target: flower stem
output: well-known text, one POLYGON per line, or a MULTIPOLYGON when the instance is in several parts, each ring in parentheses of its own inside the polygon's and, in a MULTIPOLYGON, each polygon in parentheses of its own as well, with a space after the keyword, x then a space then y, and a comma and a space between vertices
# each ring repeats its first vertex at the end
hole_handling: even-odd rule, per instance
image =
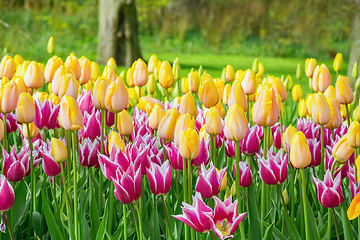
POLYGON ((348 129, 350 126, 350 118, 349 113, 348 104, 345 104, 347 117, 347 123, 348 129))
POLYGON ((131 205, 133 213, 135 225, 136 231, 138 238, 138 240, 140 240, 139 229, 137 219, 135 210, 134 203, 131 204, 131 205))
POLYGON ((124 239, 127 240, 127 220, 126 216, 127 212, 126 210, 126 206, 127 205, 123 204, 123 214, 124 230, 124 239))
MULTIPOLYGON (((280 184, 277 184, 277 186, 279 193, 281 197, 282 203, 284 208, 284 212, 288 219, 290 219, 290 217, 289 217, 286 205, 283 194, 282 193, 281 189, 280 184)), ((289 228, 289 236, 291 237, 292 235, 291 228, 289 228)))
MULTIPOLYGON (((153 197, 154 210, 153 221, 153 239, 155 239, 156 235, 156 229, 158 226, 156 224, 156 216, 158 215, 157 208, 157 195, 154 194, 153 197)), ((168 215, 166 214, 165 214, 166 216, 168 215)))
POLYGON ((214 140, 212 135, 210 135, 210 150, 211 160, 212 160, 215 167, 217 167, 216 164, 216 162, 214 161, 216 161, 214 156, 215 156, 214 150, 214 146, 213 142, 214 140))
POLYGON ((331 217, 332 213, 330 212, 332 212, 332 208, 328 208, 328 218, 327 233, 327 239, 330 240, 331 240, 331 234, 332 222, 331 217))
POLYGON ((249 105, 250 105, 249 99, 249 95, 246 95, 247 99, 247 119, 250 124, 251 127, 250 118, 250 112, 251 110, 249 105))
POLYGON ((7 215, 7 212, 4 212, 5 219, 8 226, 10 236, 11 240, 14 240, 15 239, 13 234, 11 226, 7 215))
POLYGON ((6 116, 6 113, 4 113, 3 116, 4 133, 3 140, 3 145, 6 151, 9 153, 8 135, 7 132, 6 116))
POLYGON ((143 236, 142 231, 142 222, 141 211, 139 207, 138 208, 138 212, 137 210, 139 221, 139 240, 142 240, 142 234, 143 236))
POLYGON ((179 196, 179 192, 178 177, 178 171, 177 170, 173 170, 175 171, 176 188, 177 194, 176 195, 178 199, 179 196))
POLYGON ((306 187, 305 178, 304 169, 300 169, 301 181, 302 187, 303 199, 302 197, 303 202, 305 221, 305 226, 306 238, 307 240, 311 239, 311 235, 309 231, 309 226, 307 208, 307 202, 306 187))
MULTIPOLYGON (((170 234, 171 234, 170 227, 170 225, 168 215, 166 208, 164 196, 162 194, 161 196, 162 202, 164 210, 166 220, 167 226, 169 233, 170 234)), ((156 200, 156 196, 155 194, 155 198, 156 200)))
POLYGON ((188 197, 188 203, 191 204, 192 192, 192 179, 191 164, 191 159, 188 159, 188 194, 187 199, 188 197))
POLYGON ((291 168, 291 183, 290 181, 291 187, 290 185, 291 189, 290 201, 291 207, 291 219, 294 220, 295 210, 295 197, 294 193, 295 189, 294 183, 295 179, 295 169, 293 168, 291 168))
MULTIPOLYGON (((238 201, 239 203, 240 201, 240 183, 239 164, 241 156, 240 150, 240 146, 239 141, 235 141, 236 166, 236 193, 238 201)), ((245 236, 244 227, 243 223, 240 222, 240 229, 241 239, 245 240, 245 236)), ((237 208, 237 214, 241 213, 240 212, 237 208)), ((245 198, 243 198, 243 203, 245 200, 245 198)))
MULTIPOLYGON (((184 159, 183 160, 183 181, 184 197, 184 202, 187 202, 187 179, 186 174, 187 176, 186 171, 187 173, 186 165, 186 161, 188 160, 184 159)), ((189 238, 189 228, 185 223, 184 225, 185 231, 184 235, 185 233, 185 240, 188 240, 189 238)))
MULTIPOLYGON (((104 109, 102 110, 101 111, 101 154, 104 154, 104 147, 105 149, 104 142, 105 142, 104 139, 106 123, 106 110, 104 109)), ((103 185, 102 174, 100 171, 99 176, 99 197, 98 195, 99 209, 103 208, 102 207, 102 201, 103 185)))
POLYGON ((75 131, 73 131, 72 134, 72 154, 73 159, 74 183, 74 216, 75 234, 75 238, 76 240, 79 239, 78 236, 78 201, 77 182, 77 173, 76 154, 76 136, 77 136, 75 131))
POLYGON ((117 125, 118 117, 118 113, 115 112, 114 114, 115 116, 114 127, 113 131, 116 132, 118 131, 117 125))
MULTIPOLYGON (((66 163, 67 173, 68 181, 68 185, 71 185, 71 153, 71 137, 69 132, 67 131, 65 131, 66 145, 68 155, 67 156, 66 163)), ((65 182, 66 180, 65 175, 63 181, 65 182)))
MULTIPOLYGON (((109 198, 110 204, 110 208, 108 209, 113 209, 114 203, 114 184, 112 183, 110 183, 109 198)), ((109 215, 108 228, 109 233, 112 234, 113 217, 113 211, 109 211, 109 215)))
POLYGON ((211 231, 211 235, 214 240, 216 240, 217 239, 213 231, 211 231))
MULTIPOLYGON (((266 193, 266 186, 265 182, 262 181, 261 192, 262 192, 261 203, 261 236, 263 237, 265 233, 265 225, 264 225, 266 209, 266 198, 267 200, 266 193)), ((267 127, 264 127, 264 158, 268 157, 267 156, 268 146, 268 134, 267 127)))
POLYGON ((339 234, 338 227, 336 219, 335 211, 333 207, 332 209, 332 212, 334 220, 335 228, 336 230, 337 240, 340 240, 339 234))

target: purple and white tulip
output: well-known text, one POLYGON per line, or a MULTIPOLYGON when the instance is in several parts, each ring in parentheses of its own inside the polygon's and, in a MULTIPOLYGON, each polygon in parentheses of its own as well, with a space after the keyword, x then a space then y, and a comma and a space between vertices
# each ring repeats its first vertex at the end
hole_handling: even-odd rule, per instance
POLYGON ((83 143, 79 143, 79 160, 81 165, 85 167, 94 167, 98 168, 100 167, 98 159, 98 154, 96 154, 100 151, 101 147, 101 146, 100 142, 96 139, 92 142, 90 139, 86 138, 83 141, 83 143))
POLYGON ((200 193, 202 197, 207 199, 211 198, 219 193, 222 181, 227 169, 227 167, 226 167, 218 172, 216 168, 211 161, 210 166, 210 167, 207 171, 204 164, 201 165, 201 169, 197 181, 196 185, 195 190, 200 193))
POLYGON ((260 177, 266 184, 271 185, 275 185, 283 183, 286 180, 288 172, 287 157, 287 155, 283 156, 283 151, 279 151, 275 156, 272 152, 273 151, 268 151, 267 158, 261 157, 258 153, 257 155, 259 167, 259 173, 260 177))
POLYGON ((54 105, 52 101, 50 101, 47 99, 45 99, 44 103, 39 99, 38 99, 34 101, 35 105, 35 115, 34 124, 40 129, 45 130, 54 129, 60 127, 58 121, 58 117, 60 108, 60 104, 56 105, 54 105))
POLYGON ((4 175, 0 175, 0 212, 5 212, 11 209, 14 203, 15 197, 14 189, 13 188, 4 175))
POLYGON ((171 174, 171 167, 168 160, 161 165, 161 166, 155 163, 151 162, 150 164, 150 168, 146 169, 149 182, 150 189, 153 194, 158 195, 163 195, 170 191, 172 177, 171 174))
MULTIPOLYGON (((248 167, 246 163, 241 161, 240 163, 239 161, 239 178, 240 186, 244 188, 248 187, 251 185, 253 178, 250 167, 250 164, 248 167)), ((236 163, 234 163, 234 172, 235 182, 236 180, 236 163)))

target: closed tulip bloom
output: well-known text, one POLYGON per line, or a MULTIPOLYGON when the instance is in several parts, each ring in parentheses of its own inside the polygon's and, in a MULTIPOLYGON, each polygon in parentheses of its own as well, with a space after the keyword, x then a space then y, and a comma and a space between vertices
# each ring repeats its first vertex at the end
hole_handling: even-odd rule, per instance
MULTIPOLYGON (((32 121, 29 125, 30 135, 31 139, 32 139, 36 138, 39 134, 39 128, 37 128, 35 124, 32 121)), ((23 137, 26 137, 24 138, 29 139, 29 133, 27 127, 27 126, 24 122, 22 126, 22 131, 23 137)))
POLYGON ((317 65, 317 62, 315 58, 311 58, 309 59, 310 58, 306 59, 305 64, 305 72, 306 76, 310 78, 314 76, 313 75, 315 69, 317 65))
POLYGON ((336 98, 336 90, 334 86, 330 85, 326 90, 324 93, 325 97, 328 98, 336 98))
POLYGON ((79 81, 81 85, 83 85, 87 83, 90 80, 91 76, 91 64, 90 60, 83 56, 79 59, 79 60, 81 71, 81 75, 79 81))
POLYGON ((43 92, 37 91, 37 92, 33 94, 33 97, 34 101, 40 100, 40 101, 44 103, 46 99, 47 100, 49 98, 49 94, 45 92, 43 92))
POLYGON ((189 113, 191 117, 197 117, 197 109, 195 101, 192 94, 191 93, 187 93, 181 97, 179 109, 179 111, 182 115, 183 114, 189 113))
POLYGON ((209 169, 206 169, 204 164, 201 165, 199 176, 197 180, 195 190, 200 193, 203 198, 209 199, 217 195, 220 191, 221 185, 227 169, 227 167, 218 171, 211 161, 209 169))
POLYGON ((97 79, 101 74, 100 69, 98 65, 95 61, 92 61, 91 64, 91 79, 97 79))
POLYGON ((283 83, 285 87, 286 90, 291 91, 293 89, 294 85, 291 75, 287 75, 287 76, 284 82, 283 83))
POLYGON ((202 104, 207 108, 213 107, 214 106, 218 103, 219 99, 219 94, 217 89, 215 83, 212 78, 209 74, 204 74, 201 78, 201 82, 198 94, 199 94, 199 99, 202 104))
POLYGON ((235 78, 235 73, 234 69, 231 65, 227 65, 225 69, 225 75, 226 81, 230 82, 234 80, 235 78))
POLYGON ((56 71, 53 78, 52 83, 52 92, 56 95, 58 95, 59 88, 62 80, 63 75, 67 74, 65 73, 70 73, 74 75, 75 76, 74 72, 69 68, 64 66, 60 66, 56 71))
POLYGON ((246 112, 248 108, 248 106, 246 96, 242 86, 239 80, 236 80, 233 84, 231 90, 230 95, 228 99, 228 107, 230 108, 235 102, 239 104, 243 109, 246 112))
POLYGON ((132 119, 129 114, 125 109, 118 114, 117 125, 119 131, 121 135, 126 136, 130 136, 133 131, 134 126, 133 125, 132 119))
POLYGON ((14 59, 14 61, 16 65, 17 66, 21 65, 24 61, 24 59, 18 54, 16 54, 13 59, 14 59))
POLYGON ((65 130, 70 131, 74 131, 78 130, 82 128, 84 124, 84 119, 79 106, 75 99, 70 96, 65 95, 61 100, 59 114, 58 120, 61 127, 62 126, 65 130))
MULTIPOLYGON (((24 61, 23 63, 17 66, 16 71, 13 77, 17 76, 21 76, 23 78, 27 69, 28 65, 29 67, 30 61, 24 61)), ((0 68, 1 70, 1 66, 0 68)))
POLYGON ((319 92, 317 91, 323 92, 330 86, 332 81, 330 73, 326 65, 325 64, 321 64, 321 65, 316 67, 313 75, 312 82, 312 87, 315 92, 319 92))
POLYGON ((246 95, 250 95, 254 93, 255 93, 256 87, 255 79, 255 75, 253 71, 249 69, 243 73, 241 84, 246 95))
POLYGON ((235 80, 241 80, 242 78, 242 76, 244 72, 244 71, 240 69, 236 71, 235 74, 235 80))
MULTIPOLYGON (((250 128, 248 128, 245 138, 241 141, 240 142, 240 147, 242 152, 247 155, 252 155, 256 153, 260 150, 261 140, 259 136, 259 126, 255 125, 254 125, 250 128)), ((234 147, 230 145, 230 146, 227 147, 228 153, 233 154, 235 157, 235 151, 234 147)))
POLYGON ((195 129, 195 119, 188 114, 181 114, 177 119, 174 131, 174 139, 177 146, 179 147, 180 135, 181 131, 185 131, 189 128, 195 129))
POLYGON ((268 88, 262 90, 257 100, 254 105, 253 110, 253 120, 256 124, 261 126, 265 126, 265 127, 274 125, 277 121, 279 117, 279 110, 276 102, 276 98, 275 93, 273 89, 268 89, 268 88))
POLYGON ((194 93, 198 92, 200 80, 199 79, 199 75, 197 71, 192 71, 188 74, 188 78, 187 78, 189 86, 189 90, 193 93, 194 93))
POLYGON ((328 102, 330 108, 331 116, 330 121, 325 125, 324 126, 325 128, 334 130, 335 129, 339 128, 342 124, 343 123, 342 118, 340 111, 339 104, 334 98, 327 98, 327 102, 328 102))
POLYGON ((354 150, 348 143, 347 139, 348 135, 348 133, 347 133, 340 139, 339 139, 333 147, 332 149, 332 153, 335 159, 340 163, 345 163, 350 157, 353 154, 354 150))
POLYGON ((79 83, 76 79, 74 75, 70 73, 67 73, 62 76, 61 81, 59 85, 58 93, 57 95, 59 98, 61 100, 63 96, 67 95, 72 96, 76 100, 79 94, 79 83))
POLYGON ((228 100, 231 92, 232 86, 230 84, 226 84, 223 92, 223 96, 222 100, 225 105, 228 105, 228 100))
POLYGON ((133 78, 135 85, 140 87, 145 85, 148 81, 148 71, 147 67, 145 63, 142 59, 138 59, 134 64, 133 78))
POLYGON ((111 66, 107 65, 107 67, 106 65, 103 71, 102 76, 107 79, 109 83, 110 83, 116 80, 117 76, 115 71, 111 66))
POLYGON ((354 98, 354 94, 349 84, 348 77, 346 77, 339 75, 335 86, 336 90, 336 100, 341 104, 349 104, 353 102, 354 98))
POLYGON ((5 176, 4 175, 0 175, 0 194, 1 198, 0 205, 0 210, 1 212, 5 212, 11 209, 14 203, 15 199, 15 195, 14 190, 11 184, 7 181, 5 176))
POLYGON ((146 85, 147 89, 147 92, 150 94, 154 94, 156 91, 156 81, 153 74, 150 74, 149 79, 148 77, 148 81, 146 85))
POLYGON ((49 59, 45 67, 44 76, 45 80, 49 83, 52 83, 53 78, 56 71, 63 63, 63 60, 59 57, 56 55, 49 59))
POLYGON ((108 152, 111 153, 112 153, 112 149, 115 148, 116 151, 124 151, 125 145, 122 139, 118 133, 113 131, 113 132, 110 133, 108 140, 108 152))
POLYGON ((152 109, 149 115, 149 124, 152 129, 157 130, 160 122, 164 114, 164 112, 160 105, 156 103, 152 109))
POLYGON ((47 46, 47 51, 49 54, 53 54, 54 52, 54 38, 55 37, 51 36, 48 41, 47 46))
POLYGON ((298 113, 300 117, 305 117, 307 116, 306 105, 306 100, 302 99, 299 102, 298 109, 298 113))
POLYGON ((302 64, 298 63, 296 73, 296 78, 300 80, 301 80, 303 74, 301 65, 302 64))
POLYGON ((21 94, 23 92, 30 92, 30 90, 25 84, 24 80, 21 76, 17 76, 13 78, 13 81, 18 85, 19 91, 18 93, 21 94))
POLYGON ((161 64, 159 72, 159 81, 162 87, 166 89, 171 88, 174 84, 174 79, 171 66, 169 62, 167 61, 163 61, 161 64))
POLYGON ((27 93, 21 93, 18 99, 17 103, 16 112, 16 116, 17 120, 21 123, 30 123, 34 121, 35 117, 35 107, 33 97, 27 93))
POLYGON ((90 139, 86 138, 85 138, 82 143, 79 143, 79 161, 82 166, 90 168, 95 166, 96 168, 100 167, 97 153, 101 151, 101 145, 100 143, 96 138, 93 143, 90 139))
MULTIPOLYGON (((129 103, 129 97, 128 90, 123 79, 119 76, 117 79, 109 84, 106 89, 105 96, 105 107, 110 111, 116 113, 123 111, 128 105, 129 103)), ((99 95, 98 96, 102 95, 102 92, 98 91, 100 90, 96 91, 99 95)), ((105 82, 101 84, 100 85, 106 86, 105 82)), ((99 102, 101 106, 101 102, 99 98, 99 102)), ((95 90, 94 92, 94 99, 95 97, 95 90)), ((95 104, 94 105, 96 108, 95 104)))
POLYGON ((291 141, 291 145, 290 150, 291 148, 290 154, 290 158, 292 165, 296 168, 301 169, 305 168, 310 164, 311 160, 311 155, 307 141, 305 136, 303 132, 299 131, 293 137, 291 141))
POLYGON ((220 115, 219 110, 214 107, 212 107, 206 112, 205 117, 205 127, 208 134, 213 135, 219 135, 222 131, 222 124, 220 115))
POLYGON ((165 141, 172 141, 174 138, 174 132, 176 123, 178 118, 180 114, 178 110, 174 108, 173 108, 165 111, 164 115, 159 124, 158 129, 158 133, 159 137, 165 141))
MULTIPOLYGON (((251 170, 250 165, 248 166, 245 161, 241 161, 240 163, 239 161, 239 183, 241 187, 245 188, 250 186, 252 182, 253 178, 251 170)), ((236 163, 234 163, 234 179, 235 179, 234 183, 235 183, 237 178, 236 177, 237 172, 236 169, 236 163)))
POLYGON ((179 149, 181 156, 185 159, 192 159, 196 158, 199 154, 200 148, 199 136, 196 130, 192 128, 188 128, 186 131, 182 131, 180 132, 179 143, 179 149))
POLYGON ((32 61, 29 65, 25 73, 24 77, 24 81, 27 87, 34 89, 38 89, 42 87, 44 83, 43 73, 41 71, 40 67, 38 63, 34 61, 32 61))
POLYGON ((230 140, 235 141, 240 141, 245 138, 248 127, 248 121, 245 115, 244 111, 240 106, 239 104, 235 103, 229 108, 228 114, 225 121, 224 130, 225 137, 230 140))
MULTIPOLYGON (((206 166, 209 163, 210 159, 210 142, 202 138, 200 141, 200 145, 199 154, 196 158, 192 159, 191 164, 192 166, 199 167, 203 164, 206 166)), ((200 138, 200 135, 199 136, 200 138)))
POLYGON ((275 94, 275 95, 277 106, 279 110, 281 116, 283 116, 284 110, 282 103, 282 99, 280 95, 276 93, 275 94))
POLYGON ((353 121, 350 125, 350 126, 347 133, 347 142, 349 146, 355 148, 359 148, 360 146, 360 125, 358 121, 353 121))
POLYGON ((181 81, 181 90, 183 94, 185 94, 189 92, 190 91, 189 84, 189 79, 185 77, 183 77, 181 81))
POLYGON ((313 102, 315 94, 308 94, 305 99, 306 103, 306 109, 307 115, 311 117, 312 115, 312 110, 313 102))
POLYGON ((149 73, 153 73, 154 69, 156 66, 158 60, 156 55, 154 54, 152 54, 149 59, 148 64, 148 71, 149 73))
POLYGON ((181 73, 179 72, 181 71, 179 63, 179 59, 178 57, 176 58, 175 59, 173 63, 172 72, 175 80, 179 80, 180 78, 181 73))
POLYGON ((268 185, 277 185, 283 183, 286 179, 288 174, 287 155, 283 156, 283 152, 279 151, 276 155, 270 152, 269 150, 266 157, 264 156, 260 156, 258 153, 257 156, 259 167, 259 174, 261 179, 268 185))
POLYGON ((95 108, 100 109, 106 109, 105 100, 106 93, 108 86, 109 85, 107 80, 104 78, 100 76, 96 81, 95 83, 93 97, 93 104, 95 108))
POLYGON ((6 77, 11 80, 13 78, 15 70, 16 70, 16 65, 14 60, 9 56, 5 55, 2 59, 0 63, 0 79, 6 77))
POLYGON ((40 99, 34 101, 35 107, 35 116, 34 123, 38 128, 43 130, 54 129, 58 126, 58 120, 57 122, 59 110, 59 105, 55 105, 53 101, 50 101, 46 99, 43 103, 40 99))
POLYGON ((67 158, 67 150, 64 144, 61 140, 55 138, 51 138, 51 152, 53 157, 57 163, 61 163, 65 161, 67 158))
POLYGON ((223 119, 225 116, 225 110, 223 105, 222 104, 221 100, 219 100, 219 102, 213 107, 215 108, 219 111, 220 117, 223 119))
POLYGON ((292 90, 292 97, 295 102, 299 102, 302 98, 303 94, 301 86, 298 84, 294 86, 292 90))
POLYGON ((312 118, 315 123, 321 125, 326 125, 331 119, 331 112, 330 107, 323 93, 319 92, 320 93, 315 94, 312 107, 312 118))
POLYGON ((333 64, 334 71, 338 72, 342 69, 343 65, 343 57, 342 53, 337 53, 335 58, 333 64))
POLYGON ((288 151, 288 147, 292 146, 291 145, 291 141, 293 137, 297 132, 297 129, 290 125, 288 126, 290 127, 286 128, 286 129, 282 136, 282 144, 283 148, 287 153, 288 151))
POLYGON ((279 78, 271 76, 267 80, 268 83, 271 84, 271 85, 275 92, 276 93, 280 95, 282 99, 282 101, 285 101, 287 98, 287 91, 283 83, 279 78))
POLYGON ((71 69, 74 73, 76 79, 79 80, 81 76, 81 68, 79 60, 74 53, 72 53, 66 58, 65 62, 65 66, 71 69))
POLYGON ((14 111, 16 107, 19 95, 20 94, 18 85, 13 81, 9 81, 11 82, 6 83, 0 91, 2 91, 2 97, 0 98, 1 102, 1 111, 4 113, 10 113, 14 111))
POLYGON ((224 90, 225 86, 224 82, 220 79, 222 78, 217 78, 213 81, 215 81, 215 84, 217 88, 219 94, 219 98, 222 102, 224 90))
POLYGON ((130 87, 134 87, 135 85, 134 81, 133 80, 133 72, 134 68, 133 70, 131 66, 127 71, 126 74, 126 81, 128 86, 130 87))
POLYGON ((157 99, 145 96, 146 97, 143 97, 139 98, 138 102, 137 107, 144 112, 147 112, 147 108, 153 109, 151 108, 156 104, 160 105, 160 106, 163 110, 165 107, 163 103, 162 103, 158 100, 157 99))
POLYGON ((111 66, 114 70, 116 74, 117 71, 117 64, 114 58, 112 57, 111 56, 108 60, 106 65, 109 66, 111 66))
POLYGON ((258 64, 258 70, 256 74, 256 78, 262 78, 264 74, 265 70, 265 69, 262 63, 260 61, 258 64))
POLYGON ((167 159, 160 167, 158 164, 151 162, 150 164, 150 168, 146 168, 148 178, 149 180, 149 186, 152 193, 158 196, 163 195, 169 192, 171 185, 172 176, 171 175, 171 167, 168 160, 167 159))

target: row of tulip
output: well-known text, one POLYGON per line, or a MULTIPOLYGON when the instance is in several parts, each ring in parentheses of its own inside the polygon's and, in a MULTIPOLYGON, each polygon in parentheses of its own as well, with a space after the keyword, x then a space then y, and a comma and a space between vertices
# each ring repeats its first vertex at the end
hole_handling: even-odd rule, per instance
MULTIPOLYGON (((356 93, 350 87, 347 77, 339 75, 342 65, 342 55, 338 54, 334 61, 334 69, 338 76, 334 88, 329 70, 325 64, 317 65, 316 59, 306 59, 305 70, 312 93, 303 98, 302 86, 294 84, 290 76, 285 79, 264 75, 265 67, 255 59, 251 69, 235 71, 231 65, 226 66, 221 77, 214 79, 200 67, 198 71, 193 70, 181 79, 179 60, 175 60, 172 66, 152 55, 147 64, 139 58, 129 69, 118 74, 115 60, 110 58, 101 75, 99 66, 85 57, 79 59, 71 53, 65 62, 54 54, 44 67, 41 63, 25 61, 19 56, 4 56, 0 64, 0 101, 1 105, 0 136, 2 140, 2 174, 0 178, 0 209, 1 213, 0 238, 23 239, 27 238, 54 239, 200 239, 215 238, 268 239, 274 237, 278 239, 320 239, 324 238, 351 239, 359 235, 360 221, 355 220, 360 213, 359 163, 358 150, 360 146, 360 111, 356 93)), ((296 74, 298 81, 302 79, 302 69, 299 63, 296 74)), ((353 77, 357 79, 357 66, 354 66, 353 77)), ((50 41, 49 54, 54 52, 50 41)))

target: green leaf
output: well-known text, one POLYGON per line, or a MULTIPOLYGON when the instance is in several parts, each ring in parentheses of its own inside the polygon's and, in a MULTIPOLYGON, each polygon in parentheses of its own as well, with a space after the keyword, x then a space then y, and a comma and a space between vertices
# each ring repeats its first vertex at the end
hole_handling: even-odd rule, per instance
POLYGON ((265 232, 265 234, 263 238, 263 240, 271 240, 272 238, 272 234, 273 236, 272 232, 273 228, 275 222, 274 222, 270 225, 269 225, 265 232))
POLYGON ((108 201, 106 201, 104 215, 101 223, 96 236, 96 240, 100 240, 104 239, 107 223, 108 215, 107 217, 108 213, 108 201))
POLYGON ((99 215, 98 210, 96 199, 95 192, 92 187, 92 182, 90 179, 90 186, 91 184, 90 190, 91 194, 90 201, 90 207, 89 212, 91 224, 89 235, 92 240, 96 238, 95 237, 99 228, 100 224, 100 219, 99 215))
POLYGON ((261 229, 260 224, 261 224, 260 221, 259 215, 256 204, 256 200, 254 190, 254 184, 252 184, 248 189, 248 204, 249 224, 249 239, 261 239, 261 233, 259 230, 261 229))
POLYGON ((314 240, 320 240, 319 230, 318 230, 316 222, 311 206, 307 197, 307 195, 306 194, 305 201, 307 205, 307 209, 308 223, 308 228, 309 234, 312 238, 314 240))
POLYGON ((345 200, 342 204, 341 211, 342 215, 342 219, 344 235, 344 239, 347 240, 354 239, 351 226, 350 220, 348 218, 347 213, 346 202, 345 200))
POLYGON ((27 209, 29 202, 26 201, 26 197, 27 189, 26 185, 24 181, 21 181, 17 186, 15 189, 15 199, 14 204, 10 212, 11 212, 12 223, 14 223, 14 230, 16 231, 22 217, 25 213, 27 209))
POLYGON ((32 220, 34 228, 35 231, 37 236, 43 236, 43 234, 41 230, 42 224, 42 217, 40 213, 38 212, 33 212, 32 220))
POLYGON ((56 222, 55 223, 55 218, 51 210, 47 199, 46 199, 44 194, 42 190, 42 199, 43 205, 42 205, 44 212, 45 218, 48 228, 50 235, 52 240, 62 240, 64 239, 60 231, 56 222))

